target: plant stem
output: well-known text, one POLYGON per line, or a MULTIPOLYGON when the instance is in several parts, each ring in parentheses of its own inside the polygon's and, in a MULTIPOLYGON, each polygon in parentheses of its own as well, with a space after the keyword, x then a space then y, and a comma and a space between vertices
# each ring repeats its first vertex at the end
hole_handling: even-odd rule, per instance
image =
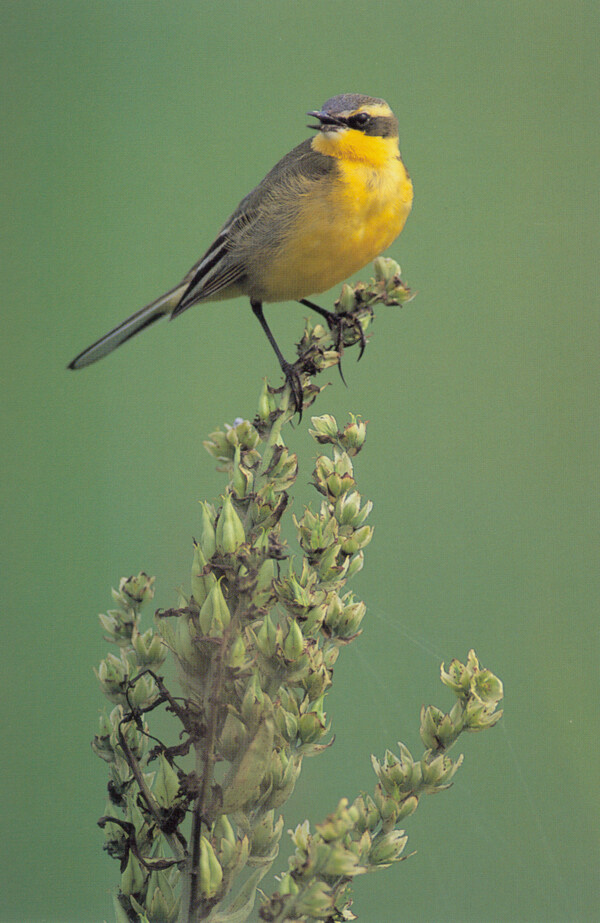
POLYGON ((222 705, 223 661, 227 643, 227 633, 222 639, 218 653, 213 663, 213 675, 207 698, 207 718, 205 735, 202 740, 194 744, 196 756, 196 770, 199 775, 202 766, 200 790, 194 804, 191 837, 191 853, 190 886, 187 923, 195 923, 205 917, 204 901, 199 896, 200 882, 200 857, 202 824, 205 823, 208 833, 213 820, 210 799, 210 791, 216 759, 216 744, 220 710, 222 705))

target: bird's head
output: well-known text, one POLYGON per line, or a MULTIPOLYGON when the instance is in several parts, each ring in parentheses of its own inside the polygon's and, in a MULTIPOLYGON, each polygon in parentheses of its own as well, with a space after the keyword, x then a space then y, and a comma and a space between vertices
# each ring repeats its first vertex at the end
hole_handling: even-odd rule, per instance
POLYGON ((321 133, 334 137, 347 132, 356 132, 366 136, 385 138, 398 138, 398 121, 389 106, 384 100, 358 94, 343 94, 327 100, 320 110, 314 110, 306 113, 318 120, 318 125, 309 125, 308 127, 321 133))

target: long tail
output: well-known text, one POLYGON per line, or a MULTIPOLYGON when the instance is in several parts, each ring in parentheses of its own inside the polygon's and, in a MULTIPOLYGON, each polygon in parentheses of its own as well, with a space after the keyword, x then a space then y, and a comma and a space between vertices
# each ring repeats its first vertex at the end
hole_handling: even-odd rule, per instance
POLYGON ((171 313, 181 299, 188 286, 187 284, 181 284, 153 302, 136 312, 104 336, 83 351, 67 366, 71 369, 78 369, 89 365, 99 360, 144 329, 154 323, 163 316, 171 313))

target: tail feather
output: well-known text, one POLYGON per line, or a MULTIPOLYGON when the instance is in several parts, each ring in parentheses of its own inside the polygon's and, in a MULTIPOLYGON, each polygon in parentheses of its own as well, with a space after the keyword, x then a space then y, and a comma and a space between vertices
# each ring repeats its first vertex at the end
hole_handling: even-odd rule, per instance
POLYGON ((172 312, 179 302, 188 285, 181 284, 153 302, 136 312, 112 330, 83 351, 69 363, 68 368, 77 369, 87 366, 102 358, 144 329, 157 321, 163 316, 172 312))

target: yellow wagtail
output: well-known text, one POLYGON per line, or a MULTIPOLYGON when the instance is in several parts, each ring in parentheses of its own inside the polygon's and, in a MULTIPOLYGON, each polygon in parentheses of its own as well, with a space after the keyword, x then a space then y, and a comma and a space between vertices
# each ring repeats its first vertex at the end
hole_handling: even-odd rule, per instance
POLYGON ((297 411, 302 411, 302 390, 297 373, 282 355, 263 314, 262 303, 295 300, 324 316, 331 329, 340 317, 306 300, 307 296, 327 290, 367 264, 388 247, 401 232, 412 205, 413 187, 398 150, 398 121, 384 100, 356 94, 346 94, 330 98, 319 111, 308 112, 319 124, 308 126, 318 132, 288 153, 240 203, 203 256, 176 287, 137 312, 78 355, 68 367, 76 370, 96 361, 166 314, 173 318, 195 304, 246 295, 250 300, 251 306, 277 356, 297 411))

